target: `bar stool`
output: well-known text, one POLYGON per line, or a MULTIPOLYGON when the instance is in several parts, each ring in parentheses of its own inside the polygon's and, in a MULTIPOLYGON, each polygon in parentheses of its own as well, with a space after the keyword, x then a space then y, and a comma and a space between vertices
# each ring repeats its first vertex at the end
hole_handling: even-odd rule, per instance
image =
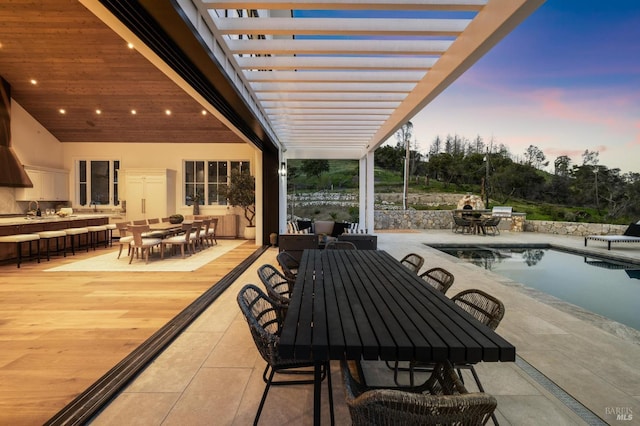
MULTIPOLYGON (((69 228, 64 230, 67 236, 71 237, 70 238, 72 254, 75 255, 75 239, 77 236, 77 244, 80 248, 80 235, 86 234, 88 239, 88 235, 89 231, 88 228, 84 227, 78 228, 69 228)), ((89 250, 89 241, 87 241, 87 253, 89 250)))
POLYGON ((95 251, 98 244, 98 234, 104 231, 105 239, 105 248, 108 247, 108 230, 106 225, 98 225, 94 226, 88 226, 87 228, 88 232, 88 236, 90 244, 94 251, 95 251))
POLYGON ((109 246, 112 247, 113 239, 113 231, 117 229, 116 224, 106 224, 107 231, 109 235, 109 246))
POLYGON ((56 245, 56 253, 60 252, 59 242, 61 237, 63 242, 63 247, 62 249, 64 258, 66 255, 66 232, 63 230, 53 230, 51 231, 43 231, 38 233, 40 240, 46 240, 47 261, 50 261, 50 240, 55 239, 56 245))
POLYGON ((39 243, 40 237, 38 234, 13 234, 15 235, 0 236, 0 243, 16 243, 17 253, 17 266, 19 269, 22 262, 22 243, 29 242, 29 257, 32 258, 33 257, 32 250, 32 242, 37 240, 37 260, 40 264, 40 247, 39 243))

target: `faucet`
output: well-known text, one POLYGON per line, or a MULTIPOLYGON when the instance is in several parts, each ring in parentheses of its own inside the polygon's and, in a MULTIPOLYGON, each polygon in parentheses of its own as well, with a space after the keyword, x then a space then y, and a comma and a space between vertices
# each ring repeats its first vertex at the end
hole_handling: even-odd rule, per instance
POLYGON ((91 201, 90 206, 91 208, 91 204, 92 206, 93 204, 94 212, 97 212, 97 205, 95 201, 91 201))
POLYGON ((29 202, 28 210, 27 213, 31 212, 32 211, 35 213, 39 208, 39 203, 37 200, 33 200, 29 202), (35 209, 32 209, 32 206, 34 202, 35 204, 35 209))

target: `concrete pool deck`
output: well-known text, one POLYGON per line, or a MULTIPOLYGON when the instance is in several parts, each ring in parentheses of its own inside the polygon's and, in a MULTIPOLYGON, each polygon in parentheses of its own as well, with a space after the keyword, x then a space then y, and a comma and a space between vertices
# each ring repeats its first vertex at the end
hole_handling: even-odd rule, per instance
MULTIPOLYGON (((640 246, 628 245, 606 250, 606 243, 591 242, 585 249, 583 238, 543 234, 502 232, 499 236, 464 235, 445 230, 426 230, 414 232, 378 232, 378 247, 399 258, 412 251, 425 257, 424 269, 440 265, 455 274, 455 282, 448 295, 470 288, 480 288, 500 298, 506 304, 506 315, 496 331, 516 346, 520 361, 516 363, 485 363, 476 367, 486 391, 498 399, 497 417, 502 425, 553 425, 598 424, 598 419, 578 407, 573 410, 565 404, 566 397, 544 381, 546 377, 605 422, 611 424, 640 424, 640 333, 526 288, 510 280, 447 255, 424 244, 461 244, 550 244, 640 262, 640 246)), ((92 424, 194 425, 251 424, 264 387, 261 377, 264 364, 257 351, 235 301, 236 292, 246 283, 258 283, 256 269, 264 263, 276 264, 277 249, 270 249, 248 270, 94 420, 92 424)), ((261 424, 312 424, 312 388, 308 386, 273 387, 269 393, 261 419, 261 424)), ((336 424, 351 424, 338 367, 333 364, 336 424)), ((471 377, 464 381, 470 390, 475 390, 471 377)), ((328 424, 328 410, 323 411, 323 424, 328 424)))

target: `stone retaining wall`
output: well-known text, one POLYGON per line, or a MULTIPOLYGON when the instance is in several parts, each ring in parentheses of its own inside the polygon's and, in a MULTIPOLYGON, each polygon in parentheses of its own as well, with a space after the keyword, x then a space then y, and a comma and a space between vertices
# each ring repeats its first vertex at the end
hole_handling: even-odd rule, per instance
POLYGON ((548 233, 550 234, 584 236, 589 235, 622 235, 627 228, 627 225, 620 225, 593 223, 580 223, 572 222, 550 221, 526 220, 524 226, 524 231, 529 232, 548 233))
MULTIPOLYGON (((452 229, 453 222, 451 210, 376 210, 374 213, 375 229, 452 229)), ((509 230, 515 232, 520 232, 524 229, 525 215, 515 213, 511 218, 503 218, 500 223, 499 230, 509 230)))
MULTIPOLYGON (((503 218, 498 229, 514 232, 533 232, 563 235, 574 235, 578 236, 612 234, 622 234, 628 225, 619 225, 592 223, 583 223, 551 221, 526 220, 525 213, 514 213, 511 218, 503 218)), ((453 224, 451 210, 376 210, 374 213, 375 229, 451 229, 453 224)))

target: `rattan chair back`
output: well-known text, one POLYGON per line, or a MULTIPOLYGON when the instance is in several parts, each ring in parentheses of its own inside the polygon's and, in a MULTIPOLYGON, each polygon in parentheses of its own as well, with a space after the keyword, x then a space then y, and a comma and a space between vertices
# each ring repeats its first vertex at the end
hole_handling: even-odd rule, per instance
POLYGON ((368 389, 353 379, 347 364, 343 361, 342 368, 346 393, 346 399, 353 426, 376 425, 424 425, 447 424, 484 425, 497 406, 497 401, 493 396, 483 393, 468 393, 460 381, 449 363, 436 364, 432 375, 422 388, 422 392, 408 391, 396 389, 368 389))
POLYGON ((480 322, 495 330, 504 316, 505 310, 504 304, 498 299, 479 289, 471 289, 460 292, 451 298, 455 303, 470 314, 480 322))
POLYGON ((454 275, 448 271, 443 268, 439 267, 435 267, 428 270, 420 275, 421 278, 430 285, 445 295, 454 282, 454 275))
POLYGON ((419 255, 414 253, 410 253, 401 259, 401 263, 406 267, 411 270, 417 274, 423 265, 424 263, 424 258, 419 255))
POLYGON ((295 283, 295 279, 296 281, 299 265, 299 261, 295 258, 289 253, 285 251, 279 253, 276 257, 276 259, 285 276, 290 283, 291 288, 295 283))
POLYGON ((283 305, 288 305, 291 294, 291 285, 285 276, 275 267, 269 264, 265 264, 258 269, 258 275, 266 290, 270 298, 283 305))
POLYGON ((325 249, 328 250, 357 250, 357 248, 355 244, 349 241, 340 241, 336 240, 334 241, 330 241, 330 242, 326 244, 325 249))

